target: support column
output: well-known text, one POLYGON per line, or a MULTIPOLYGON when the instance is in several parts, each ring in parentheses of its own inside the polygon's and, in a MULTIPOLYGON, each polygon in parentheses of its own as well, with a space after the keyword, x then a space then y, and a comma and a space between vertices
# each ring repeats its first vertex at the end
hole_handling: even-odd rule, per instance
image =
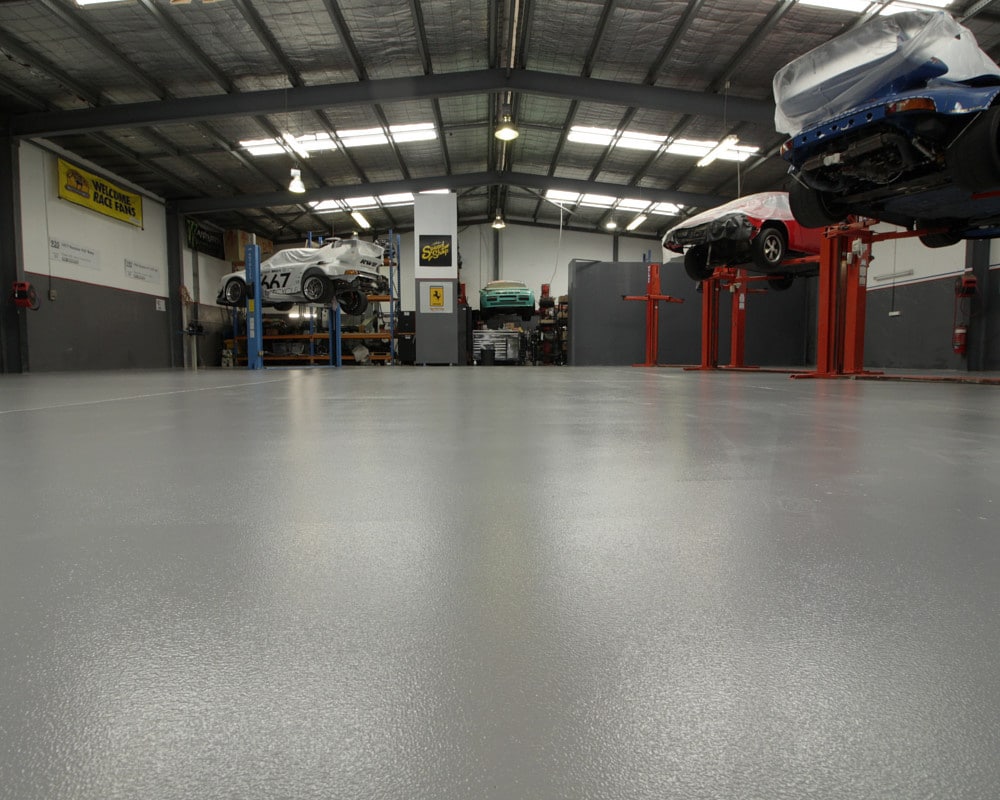
POLYGON ((168 279, 168 321, 170 337, 170 366, 174 368, 184 368, 184 333, 183 310, 180 289, 183 279, 181 253, 184 231, 182 218, 173 207, 169 207, 166 216, 166 244, 168 279))
POLYGON ((19 144, 14 138, 0 135, 0 176, 6 176, 0 179, 0 373, 19 373, 28 371, 28 358, 26 312, 15 307, 10 298, 11 285, 24 279, 21 222, 19 162, 19 144))
POLYGON ((985 371, 989 356, 988 349, 987 323, 989 310, 990 282, 990 272, 989 268, 991 239, 973 239, 967 240, 965 266, 966 270, 971 270, 976 279, 978 290, 972 300, 968 336, 967 367, 969 371, 985 371))

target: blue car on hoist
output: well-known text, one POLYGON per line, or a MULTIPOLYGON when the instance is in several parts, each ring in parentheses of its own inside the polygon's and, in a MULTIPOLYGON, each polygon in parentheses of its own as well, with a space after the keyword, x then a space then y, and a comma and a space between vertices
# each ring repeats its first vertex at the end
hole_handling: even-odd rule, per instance
POLYGON ((920 241, 930 247, 949 246, 967 238, 1000 237, 1000 67, 980 50, 972 34, 944 12, 915 11, 871 19, 868 23, 813 50, 779 70, 774 79, 777 130, 792 134, 780 150, 790 167, 789 206, 798 223, 808 227, 826 227, 852 214, 877 219, 911 229, 925 229, 920 241))

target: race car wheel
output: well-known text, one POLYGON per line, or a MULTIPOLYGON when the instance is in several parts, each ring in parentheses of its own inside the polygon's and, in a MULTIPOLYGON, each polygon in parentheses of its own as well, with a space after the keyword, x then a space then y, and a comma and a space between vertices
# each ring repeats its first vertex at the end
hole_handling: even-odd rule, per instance
POLYGON ((808 228, 823 228, 839 223, 845 218, 846 214, 837 210, 836 206, 827 195, 795 181, 790 186, 789 197, 790 209, 796 221, 801 225, 808 228))
POLYGON ((760 231, 751 243, 751 257, 756 266, 765 271, 772 269, 777 266, 784 260, 787 250, 786 234, 780 228, 772 227, 766 227, 760 231))
POLYGON ((952 171, 955 184, 969 192, 979 192, 1000 187, 1000 106, 988 110, 972 123, 966 131, 952 144, 947 153, 947 163, 952 171))
POLYGON ((295 303, 276 303, 273 307, 276 311, 283 312, 290 311, 294 307, 295 303))
POLYGON ((228 305, 236 306, 241 304, 245 301, 246 295, 246 286, 243 280, 237 278, 233 278, 226 283, 223 292, 223 298, 228 305))
POLYGON ((715 268, 708 264, 708 258, 709 252, 707 247, 701 246, 695 246, 688 249, 684 255, 684 267, 686 272, 691 279, 698 282, 711 278, 715 268))
POLYGON ((790 288, 794 282, 794 276, 785 274, 773 274, 767 276, 767 282, 769 287, 776 291, 784 291, 790 288))
POLYGON ((368 298, 363 292, 357 291, 351 291, 340 294, 337 298, 343 313, 351 315, 359 315, 364 313, 368 306, 368 298))
POLYGON ((302 280, 301 287, 301 293, 305 298, 307 302, 320 304, 325 303, 329 300, 331 288, 328 279, 324 276, 316 272, 312 272, 305 275, 302 280))

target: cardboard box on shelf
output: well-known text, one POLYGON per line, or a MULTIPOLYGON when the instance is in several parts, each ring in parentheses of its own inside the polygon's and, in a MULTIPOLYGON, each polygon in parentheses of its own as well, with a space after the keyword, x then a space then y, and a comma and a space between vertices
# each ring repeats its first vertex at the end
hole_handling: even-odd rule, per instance
MULTIPOLYGON (((247 245, 252 243, 252 234, 242 230, 227 230, 224 235, 225 259, 232 263, 243 263, 245 259, 245 249, 247 245)), ((261 260, 264 260, 274 253, 274 245, 272 241, 258 236, 257 243, 261 249, 261 260)))

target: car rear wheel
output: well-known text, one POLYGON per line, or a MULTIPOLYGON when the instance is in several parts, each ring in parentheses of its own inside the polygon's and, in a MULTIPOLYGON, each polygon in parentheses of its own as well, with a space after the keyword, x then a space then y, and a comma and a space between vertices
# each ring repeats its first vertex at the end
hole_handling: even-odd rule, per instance
POLYGON ((243 303, 246 297, 246 287, 244 281, 238 278, 233 278, 226 283, 223 292, 223 297, 227 304, 235 306, 243 303))
POLYGON ((949 231, 924 234, 918 237, 922 244, 929 248, 939 248, 951 246, 960 242, 962 238, 959 234, 949 231))
POLYGON ((1000 106, 988 110, 972 123, 963 135, 954 142, 947 152, 947 162, 952 171, 955 184, 968 191, 977 192, 1000 187, 1000 106))
POLYGON ((691 279, 698 282, 711 278, 714 271, 714 268, 708 264, 708 248, 704 246, 696 246, 688 249, 684 255, 684 267, 686 272, 691 279))
POLYGON ((769 287, 776 291, 784 291, 790 288, 794 282, 794 276, 786 274, 767 275, 767 282, 769 287))
POLYGON ((290 311, 294 307, 294 303, 283 303, 277 303, 273 306, 276 311, 283 312, 290 311))
POLYGON ((368 298, 363 292, 357 291, 351 291, 341 294, 337 298, 343 312, 350 315, 359 315, 364 313, 368 306, 368 298))
POLYGON ((328 301, 330 293, 330 285, 328 279, 324 276, 315 272, 310 273, 303 277, 301 285, 301 293, 305 298, 307 302, 320 304, 328 301))
POLYGON ((844 212, 837 210, 836 206, 826 194, 794 181, 790 187, 789 196, 790 209, 797 222, 805 228, 824 228, 841 222, 846 216, 844 212))
POLYGON ((751 243, 751 257, 756 266, 765 271, 772 270, 784 260, 787 250, 786 234, 780 229, 775 227, 766 227, 758 233, 751 243))

